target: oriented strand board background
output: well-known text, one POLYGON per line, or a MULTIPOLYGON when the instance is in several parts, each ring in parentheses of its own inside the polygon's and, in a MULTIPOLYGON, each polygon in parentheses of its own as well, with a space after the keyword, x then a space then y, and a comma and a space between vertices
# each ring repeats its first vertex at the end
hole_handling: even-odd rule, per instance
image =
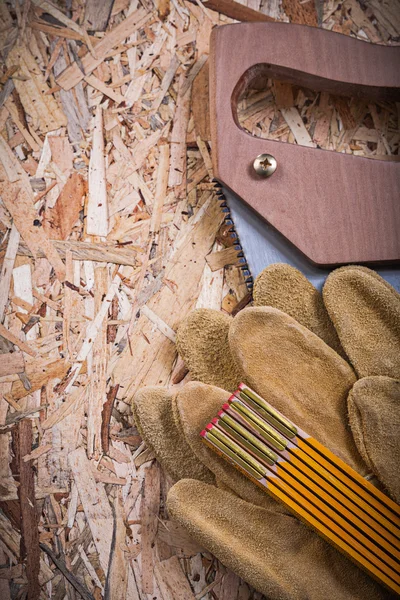
MULTIPOLYGON (((245 0, 240 4, 217 0, 189 2, 185 0, 75 0, 51 4, 45 0, 0 3, 0 43, 3 60, 0 76, 0 354, 0 597, 5 600, 25 596, 59 599, 84 597, 153 600, 188 599, 249 600, 262 598, 169 520, 164 501, 171 483, 141 439, 132 421, 130 400, 135 390, 144 385, 181 385, 189 378, 175 351, 175 332, 181 318, 195 306, 221 309, 231 314, 250 300, 233 252, 225 249, 226 233, 213 191, 207 113, 207 63, 209 34, 215 25, 232 22, 225 12, 247 20, 250 8, 274 19, 320 26, 377 43, 397 43, 400 33, 400 6, 398 0, 329 0, 316 12, 313 0, 245 0)), ((253 135, 390 160, 398 160, 399 116, 397 106, 334 97, 272 81, 258 81, 239 104, 240 123, 253 135)))

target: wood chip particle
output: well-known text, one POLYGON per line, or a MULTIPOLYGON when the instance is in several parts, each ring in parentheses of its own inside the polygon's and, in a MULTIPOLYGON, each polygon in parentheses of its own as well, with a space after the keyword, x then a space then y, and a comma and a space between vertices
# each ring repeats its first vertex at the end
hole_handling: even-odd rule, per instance
MULTIPOLYGON (((219 575, 214 579, 215 580, 205 587, 198 593, 195 595, 196 600, 201 600, 210 592, 215 588, 217 587, 218 588, 222 580, 223 575, 219 575)), ((249 598, 248 594, 245 598, 249 598)))
POLYGON ((51 152, 51 160, 58 168, 63 173, 61 174, 69 175, 73 168, 73 160, 74 156, 72 148, 67 137, 63 135, 47 135, 46 139, 49 145, 51 152))
POLYGON ((185 378, 189 371, 185 364, 179 355, 177 358, 177 362, 175 366, 171 375, 171 383, 174 385, 179 383, 185 378))
POLYGON ((46 0, 32 0, 32 3, 39 7, 45 12, 50 14, 58 20, 69 28, 76 32, 87 45, 94 57, 96 56, 91 42, 86 30, 79 26, 76 22, 69 18, 53 4, 46 0))
POLYGON ((176 335, 174 331, 159 317, 145 304, 141 309, 141 313, 145 315, 151 322, 155 324, 160 331, 170 340, 175 343, 176 339, 176 335))
POLYGON ((196 141, 202 157, 209 176, 211 180, 213 178, 213 174, 212 161, 208 150, 207 145, 201 138, 200 136, 197 136, 196 141))
POLYGON ((237 597, 239 592, 240 580, 237 574, 230 570, 224 574, 219 592, 219 600, 230 600, 237 597))
POLYGON ((92 74, 85 76, 84 80, 91 86, 114 101, 117 105, 123 103, 125 103, 127 99, 121 94, 114 90, 103 82, 98 78, 92 74))
POLYGON ((76 358, 76 360, 71 369, 71 377, 65 392, 69 393, 79 374, 82 368, 83 364, 92 348, 99 331, 101 331, 103 322, 108 312, 111 303, 119 287, 121 280, 118 273, 117 273, 106 294, 102 302, 101 306, 94 319, 87 328, 86 334, 76 358))
POLYGON ((158 525, 158 515, 160 503, 160 466, 156 463, 154 463, 146 469, 146 473, 144 481, 144 491, 141 504, 141 553, 142 577, 142 591, 148 594, 153 594, 153 580, 154 558, 153 547, 158 525))
POLYGON ((94 597, 87 589, 73 574, 66 566, 65 562, 60 558, 45 544, 41 542, 40 547, 51 559, 58 569, 71 585, 78 593, 80 597, 84 600, 94 600, 94 597))
POLYGON ((107 455, 110 447, 109 433, 110 423, 113 408, 117 393, 118 393, 119 386, 118 384, 111 387, 107 394, 107 398, 105 403, 103 404, 102 413, 101 434, 102 452, 107 455))
POLYGON ((28 596, 29 600, 38 600, 40 593, 39 575, 40 563, 38 520, 36 506, 34 475, 33 466, 27 462, 24 462, 23 457, 31 451, 33 439, 32 436, 32 421, 28 418, 19 423, 17 428, 13 430, 13 446, 19 478, 18 496, 20 505, 20 514, 22 545, 22 558, 26 558, 26 572, 28 583, 29 594, 28 596))
POLYGON ((207 264, 208 264, 212 271, 216 271, 228 265, 238 264, 238 251, 234 247, 230 247, 219 251, 210 253, 206 257, 207 264))
POLYGON ((7 306, 11 280, 20 239, 20 234, 13 223, 10 233, 7 248, 1 269, 0 278, 0 322, 2 324, 6 306, 7 306))
POLYGON ((64 402, 60 405, 58 409, 54 410, 51 414, 46 420, 41 423, 42 430, 46 430, 50 429, 60 422, 74 411, 78 412, 77 410, 82 403, 84 399, 86 392, 85 386, 81 386, 81 387, 73 391, 64 402))
POLYGON ((28 191, 31 191, 29 180, 20 163, 1 134, 0 136, 0 160, 2 164, 2 172, 4 168, 4 173, 0 173, 2 180, 8 179, 12 183, 20 181, 26 187, 28 191))
MULTIPOLYGON (((204 0, 204 6, 205 6, 213 11, 218 12, 238 21, 249 22, 272 22, 276 20, 256 10, 254 10, 234 0, 204 0)), ((195 0, 190 0, 191 2, 195 2, 195 0)))
POLYGON ((16 183, 7 182, 0 182, 0 194, 5 205, 12 216, 15 226, 35 257, 40 249, 42 250, 49 262, 53 267, 57 277, 62 282, 65 278, 65 268, 61 259, 42 228, 36 225, 37 215, 33 205, 32 198, 25 189, 16 183))
POLYGON ((145 161, 153 147, 158 143, 161 137, 165 137, 167 135, 169 127, 169 122, 163 129, 154 132, 141 141, 135 145, 132 151, 133 156, 133 160, 131 163, 130 168, 133 172, 139 169, 144 165, 145 161))
POLYGON ((207 60, 193 82, 192 93, 192 110, 196 131, 202 140, 209 141, 211 140, 209 112, 209 64, 207 60))
POLYGON ((53 448, 52 444, 48 444, 46 445, 38 446, 36 449, 22 457, 23 462, 27 462, 31 460, 34 460, 47 453, 53 448))
POLYGON ((228 294, 223 298, 221 306, 222 310, 223 310, 229 314, 233 314, 232 313, 238 303, 235 295, 231 294, 228 294))
POLYGON ((62 379, 66 374, 70 366, 69 362, 58 359, 40 359, 36 358, 35 361, 25 363, 25 371, 31 387, 27 390, 21 381, 17 381, 13 382, 10 395, 15 401, 25 397, 30 394, 39 389, 53 379, 62 379))
POLYGON ((160 526, 157 533, 157 538, 175 550, 178 556, 183 557, 191 557, 205 550, 191 538, 188 532, 177 523, 170 520, 162 523, 163 526, 160 526))
POLYGON ((44 76, 30 50, 23 44, 16 44, 9 54, 6 60, 7 67, 18 66, 18 70, 19 78, 14 78, 14 83, 25 111, 32 119, 34 124, 34 128, 39 130, 43 133, 55 130, 67 124, 67 120, 65 115, 52 94, 46 94, 49 90, 44 78, 44 76))
POLYGON ((119 489, 113 504, 114 522, 114 526, 112 544, 111 558, 105 586, 105 597, 109 600, 121 600, 126 598, 127 587, 128 583, 128 562, 125 557, 123 549, 125 545, 126 535, 126 529, 124 521, 124 514, 121 491, 119 489))
POLYGON ((273 88, 275 100, 276 104, 279 109, 286 108, 290 108, 294 106, 293 88, 291 84, 278 80, 274 80, 273 84, 273 88))
POLYGON ((160 144, 159 149, 159 157, 157 175, 156 181, 155 200, 153 207, 149 233, 155 235, 159 233, 161 223, 163 206, 165 201, 167 190, 169 167, 169 144, 160 144))
POLYGON ((138 468, 147 463, 154 460, 155 456, 153 452, 150 448, 145 448, 144 451, 135 458, 134 461, 136 468, 138 468))
POLYGON ((18 112, 14 103, 10 98, 5 102, 5 106, 9 112, 10 116, 14 123, 21 133, 23 137, 32 150, 32 151, 37 152, 41 150, 39 145, 29 132, 24 126, 20 120, 18 116, 18 112))
POLYGON ((181 64, 178 57, 175 54, 163 78, 161 83, 160 90, 157 95, 152 105, 152 112, 155 113, 159 108, 161 104, 163 99, 167 93, 170 86, 178 68, 181 64))
POLYGON ((192 591, 189 583, 183 571, 177 556, 172 556, 171 558, 157 563, 155 567, 155 575, 163 596, 163 600, 195 600, 195 597, 192 591))
MULTIPOLYGON (((66 359, 69 360, 73 354, 71 334, 71 319, 73 314, 74 294, 75 292, 71 289, 70 285, 65 285, 64 293, 63 316, 63 320, 62 324, 63 328, 63 337, 62 341, 63 345, 63 354, 66 359)), ((66 281, 72 284, 73 278, 73 264, 71 251, 67 249, 66 256, 66 281)))
MULTIPOLYGON (((20 556, 20 552, 21 536, 11 525, 10 521, 0 512, 0 539, 2 543, 2 546, 15 564, 17 564, 20 556)), ((39 581, 40 585, 44 585, 54 577, 53 571, 50 568, 41 558, 40 563, 39 581)))
POLYGON ((104 142, 103 131, 103 111, 99 105, 96 110, 93 133, 92 148, 90 157, 88 182, 89 190, 87 208, 86 231, 88 235, 93 235, 102 237, 106 237, 108 233, 108 206, 105 170, 104 142))
POLYGON ((36 350, 27 343, 19 338, 14 333, 7 329, 4 325, 0 324, 0 336, 1 336, 8 340, 13 344, 17 346, 21 350, 31 356, 36 357, 38 354, 36 350))
POLYGON ((40 301, 41 302, 46 304, 52 309, 55 311, 61 311, 61 308, 59 304, 46 296, 42 294, 37 290, 33 289, 32 292, 34 297, 40 301))
POLYGON ((103 0, 99 4, 98 0, 86 0, 83 26, 88 30, 93 31, 105 31, 107 26, 114 0, 103 0))
MULTIPOLYGON (((97 459, 102 452, 101 439, 102 411, 106 399, 108 355, 107 334, 107 320, 103 319, 92 348, 92 368, 89 386, 88 395, 87 442, 87 452, 89 458, 95 457, 97 459)), ((97 266, 94 272, 95 279, 94 284, 94 289, 95 313, 97 314, 101 307, 102 301, 108 290, 108 274, 107 267, 101 266, 97 266)))
POLYGON ((192 85, 194 80, 197 76, 203 67, 208 58, 207 54, 203 54, 194 64, 191 68, 189 72, 183 81, 181 89, 179 91, 180 96, 185 96, 186 92, 190 89, 192 85))
POLYGON ((21 373, 25 370, 25 365, 23 355, 21 352, 10 352, 1 354, 0 361, 0 377, 13 374, 21 373))
POLYGON ((286 122, 293 134, 296 141, 299 145, 311 147, 315 148, 315 144, 312 140, 304 124, 300 114, 297 108, 293 107, 289 108, 282 108, 281 112, 286 122))
POLYGON ((336 96, 332 96, 332 102, 339 115, 345 129, 351 129, 356 126, 356 122, 354 117, 350 110, 349 103, 349 99, 347 98, 336 96))
POLYGON ((107 497, 103 483, 96 483, 93 472, 91 463, 87 458, 84 448, 80 447, 69 454, 68 459, 72 472, 89 526, 93 537, 93 541, 99 555, 100 564, 105 574, 108 572, 108 567, 110 559, 111 542, 113 538, 113 516, 110 504, 107 497))
MULTIPOLYGON (((93 261, 102 262, 108 262, 120 265, 137 266, 137 249, 142 250, 134 246, 127 246, 121 247, 117 244, 112 242, 85 242, 69 240, 68 241, 56 240, 51 240, 52 244, 59 254, 61 258, 65 259, 67 250, 71 251, 73 260, 93 261)), ((28 256, 32 256, 32 254, 26 246, 20 243, 18 250, 18 254, 28 256)), ((45 257, 44 253, 39 250, 37 256, 39 258, 45 257)))
POLYGON ((171 134, 171 144, 170 167, 168 186, 173 187, 181 185, 184 179, 186 172, 186 134, 189 120, 190 104, 191 86, 188 87, 184 94, 181 91, 185 84, 185 77, 182 73, 180 80, 179 93, 177 101, 177 107, 173 126, 171 134))
POLYGON ((68 90, 75 86, 87 75, 88 75, 101 64, 109 51, 122 42, 135 31, 144 26, 147 21, 153 16, 142 8, 131 13, 128 17, 106 34, 96 46, 96 59, 88 53, 81 60, 82 70, 75 62, 70 66, 57 78, 57 82, 63 89, 68 90))

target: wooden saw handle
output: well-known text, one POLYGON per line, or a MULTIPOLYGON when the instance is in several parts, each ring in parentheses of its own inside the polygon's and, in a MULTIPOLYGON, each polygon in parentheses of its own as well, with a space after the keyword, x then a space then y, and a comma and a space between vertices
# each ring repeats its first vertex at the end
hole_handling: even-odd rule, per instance
POLYGON ((262 74, 333 94, 366 97, 376 101, 400 101, 400 47, 386 47, 361 41, 333 32, 301 25, 281 23, 243 23, 214 28, 211 38, 210 65, 210 113, 214 176, 239 196, 317 265, 330 266, 346 263, 392 263, 400 261, 400 166, 398 162, 376 160, 253 137, 240 128, 237 117, 238 98, 252 79, 262 74), (253 169, 253 160, 262 153, 272 154, 277 161, 277 171, 267 179, 260 178, 253 169))

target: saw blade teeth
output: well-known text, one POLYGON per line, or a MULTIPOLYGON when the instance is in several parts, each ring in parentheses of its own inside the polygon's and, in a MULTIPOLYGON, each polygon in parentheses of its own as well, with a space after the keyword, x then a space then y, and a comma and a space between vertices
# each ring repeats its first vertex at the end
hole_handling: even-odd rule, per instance
POLYGON ((229 232, 233 247, 237 253, 237 266, 239 267, 243 274, 245 284, 249 293, 252 293, 253 281, 247 260, 233 221, 228 202, 225 195, 223 186, 219 181, 214 178, 212 181, 214 185, 214 192, 220 204, 221 210, 224 216, 224 225, 229 227, 228 232, 229 232))
POLYGON ((224 217, 224 224, 231 227, 228 231, 232 240, 234 240, 233 247, 236 251, 238 260, 237 265, 242 272, 245 284, 249 293, 252 293, 253 285, 253 281, 244 252, 237 233, 235 227, 226 198, 221 185, 217 180, 213 179, 214 187, 214 191, 218 201, 220 202, 220 207, 224 217))

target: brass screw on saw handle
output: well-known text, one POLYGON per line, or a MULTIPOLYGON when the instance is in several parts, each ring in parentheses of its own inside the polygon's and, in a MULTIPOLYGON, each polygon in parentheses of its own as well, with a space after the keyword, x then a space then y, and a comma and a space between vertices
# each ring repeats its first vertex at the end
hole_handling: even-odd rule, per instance
POLYGON ((268 154, 261 154, 256 157, 253 163, 254 171, 261 177, 266 178, 271 176, 275 171, 277 167, 277 161, 272 155, 268 154))

